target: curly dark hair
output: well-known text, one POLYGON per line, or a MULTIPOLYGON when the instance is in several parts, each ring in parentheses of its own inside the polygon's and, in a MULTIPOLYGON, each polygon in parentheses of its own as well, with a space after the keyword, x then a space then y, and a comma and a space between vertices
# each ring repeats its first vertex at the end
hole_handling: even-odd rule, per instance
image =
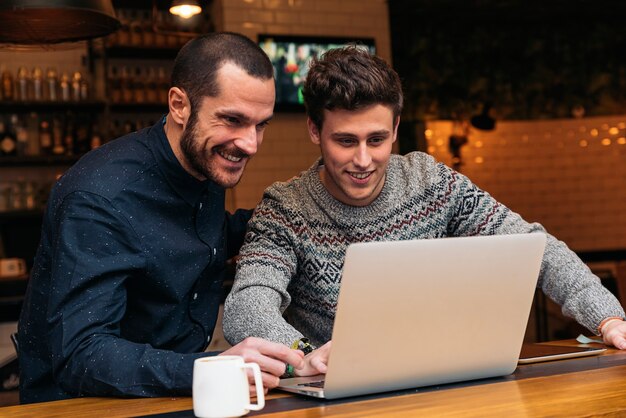
POLYGON ((401 83, 399 76, 383 59, 369 53, 363 48, 357 45, 350 45, 345 47, 329 50, 320 57, 313 60, 303 87, 303 93, 307 114, 320 131, 323 124, 323 114, 324 110, 342 109, 347 110, 355 110, 378 104, 389 106, 392 110, 395 120, 402 112, 403 98, 401 83))

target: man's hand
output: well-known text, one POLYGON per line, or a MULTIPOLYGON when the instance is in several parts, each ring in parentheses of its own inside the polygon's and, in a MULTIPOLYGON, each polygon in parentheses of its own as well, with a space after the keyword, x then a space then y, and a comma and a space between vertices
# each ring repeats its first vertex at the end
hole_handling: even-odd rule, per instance
POLYGON ((602 330, 602 334, 603 340, 605 344, 613 346, 621 350, 626 350, 626 321, 616 319, 607 322, 604 326, 602 330))
MULTIPOLYGON (((303 353, 299 350, 293 350, 284 345, 253 337, 249 337, 231 348, 218 355, 238 355, 243 357, 245 362, 254 362, 260 366, 265 392, 269 389, 276 387, 279 383, 279 377, 285 373, 286 368, 286 364, 292 364, 296 368, 300 368, 304 367, 303 353)), ((249 373, 250 389, 250 394, 255 394, 256 390, 252 373, 249 373)))
POLYGON ((304 357, 304 365, 301 369, 294 366, 295 370, 294 371, 296 376, 311 376, 321 374, 325 374, 327 370, 328 359, 329 359, 331 348, 331 340, 325 344, 304 357))

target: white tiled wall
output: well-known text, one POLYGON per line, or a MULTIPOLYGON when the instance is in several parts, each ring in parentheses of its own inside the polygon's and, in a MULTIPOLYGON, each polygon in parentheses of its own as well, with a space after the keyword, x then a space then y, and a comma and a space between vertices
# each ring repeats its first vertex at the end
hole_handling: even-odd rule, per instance
MULTIPOLYGON (((554 235, 566 242, 572 248, 579 251, 621 249, 626 247, 626 116, 614 116, 563 120, 498 122, 495 130, 490 132, 471 130, 468 144, 462 148, 462 171, 478 185, 528 220, 540 222, 554 235)), ((427 136, 430 153, 441 161, 451 165, 451 156, 448 150, 448 140, 452 126, 451 121, 432 121, 427 124, 427 136)))

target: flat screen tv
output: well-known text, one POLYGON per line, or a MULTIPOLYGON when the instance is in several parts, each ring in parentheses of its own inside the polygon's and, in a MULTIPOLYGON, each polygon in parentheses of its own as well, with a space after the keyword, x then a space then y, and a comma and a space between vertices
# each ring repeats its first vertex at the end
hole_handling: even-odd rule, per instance
POLYGON ((373 38, 348 38, 272 35, 263 35, 258 36, 259 44, 269 57, 274 67, 276 84, 276 111, 304 111, 302 92, 302 83, 307 74, 310 62, 313 57, 318 57, 327 50, 351 44, 355 44, 364 47, 371 53, 375 53, 375 44, 373 38))

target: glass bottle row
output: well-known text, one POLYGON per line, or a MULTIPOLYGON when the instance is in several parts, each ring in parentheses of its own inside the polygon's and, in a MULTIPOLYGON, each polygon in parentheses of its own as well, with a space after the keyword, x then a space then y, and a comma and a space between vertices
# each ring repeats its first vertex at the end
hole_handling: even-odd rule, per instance
POLYGON ((131 67, 124 65, 120 66, 116 65, 109 65, 108 80, 109 96, 112 103, 132 103, 163 104, 167 103, 167 95, 169 88, 169 77, 164 67, 131 67))
POLYGON ((45 71, 40 67, 36 67, 30 70, 25 66, 20 66, 15 74, 11 71, 5 68, 1 70, 1 78, 0 99, 4 101, 42 101, 57 102, 84 101, 90 99, 90 83, 86 76, 78 70, 60 72, 54 67, 48 67, 45 71))
POLYGON ((191 31, 187 36, 187 30, 193 29, 193 21, 184 23, 188 26, 192 27, 181 28, 177 18, 166 11, 158 11, 154 17, 151 10, 118 9, 116 13, 121 23, 120 29, 107 37, 106 39, 108 47, 119 46, 126 46, 152 48, 179 48, 187 42, 195 34, 191 31))
POLYGON ((40 114, 35 112, 24 114, 0 115, 0 158, 6 157, 64 156, 81 155, 88 151, 101 145, 103 141, 96 122, 91 115, 84 114, 67 111, 68 112, 44 113, 40 114))

